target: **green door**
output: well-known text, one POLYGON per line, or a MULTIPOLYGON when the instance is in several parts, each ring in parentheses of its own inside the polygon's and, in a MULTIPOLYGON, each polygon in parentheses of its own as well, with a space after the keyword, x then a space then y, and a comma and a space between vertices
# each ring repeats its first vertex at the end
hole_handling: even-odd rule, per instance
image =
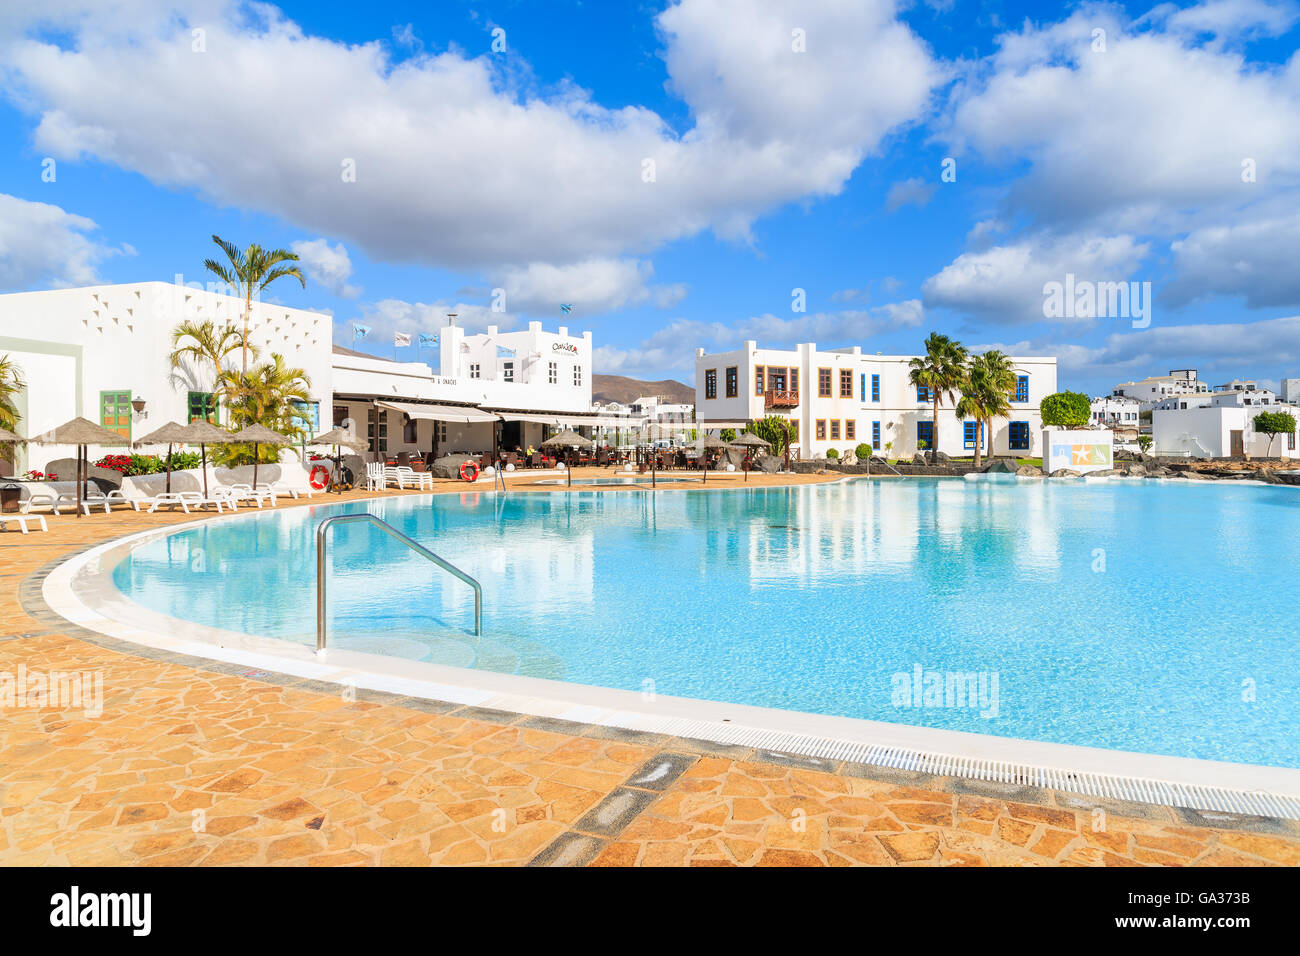
POLYGON ((129 440, 131 436, 131 393, 127 391, 105 391, 100 393, 100 424, 104 427, 117 432, 129 440))

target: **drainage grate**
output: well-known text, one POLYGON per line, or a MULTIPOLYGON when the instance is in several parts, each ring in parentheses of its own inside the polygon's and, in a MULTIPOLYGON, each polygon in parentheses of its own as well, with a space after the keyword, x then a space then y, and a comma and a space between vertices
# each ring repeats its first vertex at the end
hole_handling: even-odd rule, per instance
POLYGON ((1004 784, 1038 787, 1102 798, 1245 815, 1300 820, 1300 799, 1262 791, 1248 791, 1219 787, 1175 783, 1156 779, 1074 771, 993 760, 984 760, 919 750, 860 743, 681 718, 664 718, 622 711, 598 722, 603 725, 712 741, 716 743, 783 752, 948 777, 960 777, 1004 784))

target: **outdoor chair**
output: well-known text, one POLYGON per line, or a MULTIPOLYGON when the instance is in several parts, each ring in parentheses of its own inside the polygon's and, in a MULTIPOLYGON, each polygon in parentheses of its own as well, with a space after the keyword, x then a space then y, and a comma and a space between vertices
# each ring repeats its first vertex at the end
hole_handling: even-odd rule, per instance
POLYGON ((6 523, 12 522, 18 525, 19 530, 25 535, 29 533, 28 522, 32 521, 37 522, 41 531, 48 531, 44 515, 34 515, 19 513, 17 514, 0 514, 0 528, 3 528, 6 523))

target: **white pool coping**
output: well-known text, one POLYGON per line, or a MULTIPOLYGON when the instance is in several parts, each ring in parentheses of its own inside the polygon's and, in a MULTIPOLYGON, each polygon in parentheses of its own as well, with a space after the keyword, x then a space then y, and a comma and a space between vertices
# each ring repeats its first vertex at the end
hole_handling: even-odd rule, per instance
POLYGON ((1300 819, 1300 770, 1130 752, 660 695, 651 695, 547 679, 463 668, 335 648, 318 657, 313 647, 285 640, 254 636, 183 621, 148 609, 128 599, 113 583, 111 571, 133 547, 215 520, 256 520, 257 513, 221 518, 210 517, 133 534, 87 549, 55 567, 43 581, 42 596, 51 610, 75 624, 98 634, 163 651, 356 688, 511 712, 806 756, 828 761, 847 761, 940 775, 1048 788, 1092 796, 1235 814, 1300 819))

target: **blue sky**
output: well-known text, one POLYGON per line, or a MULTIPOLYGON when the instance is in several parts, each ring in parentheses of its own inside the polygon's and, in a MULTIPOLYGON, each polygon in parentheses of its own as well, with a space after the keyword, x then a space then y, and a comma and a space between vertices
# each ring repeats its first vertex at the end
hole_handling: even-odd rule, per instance
POLYGON ((1247 0, 1178 4, 887 3, 882 0, 660 0, 654 3, 506 2, 245 4, 221 0, 49 0, 38 12, 0 12, 0 128, 10 148, 0 152, 0 291, 201 275, 213 235, 299 250, 310 277, 307 289, 277 285, 275 299, 334 314, 336 342, 350 346, 353 321, 375 329, 360 347, 391 356, 392 331, 434 330, 454 311, 465 326, 516 328, 533 319, 595 333, 597 372, 689 379, 693 349, 814 342, 908 353, 935 329, 975 347, 1060 356, 1062 385, 1102 393, 1121 380, 1193 366, 1215 381, 1300 374, 1300 69, 1296 4, 1247 0), (1151 283, 1150 319, 1044 315, 1044 284, 1075 281, 1151 283))

